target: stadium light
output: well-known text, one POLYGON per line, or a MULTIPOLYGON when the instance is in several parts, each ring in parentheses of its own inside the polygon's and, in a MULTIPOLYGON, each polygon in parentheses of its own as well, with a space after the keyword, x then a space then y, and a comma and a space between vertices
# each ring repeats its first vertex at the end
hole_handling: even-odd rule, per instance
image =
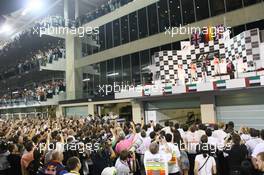
POLYGON ((4 24, 0 29, 0 33, 10 33, 12 29, 13 28, 9 25, 8 24, 4 24))
POLYGON ((26 8, 23 10, 22 15, 25 15, 29 13, 30 12, 37 12, 42 9, 43 9, 44 4, 43 1, 44 0, 29 0, 29 2, 27 4, 26 8))

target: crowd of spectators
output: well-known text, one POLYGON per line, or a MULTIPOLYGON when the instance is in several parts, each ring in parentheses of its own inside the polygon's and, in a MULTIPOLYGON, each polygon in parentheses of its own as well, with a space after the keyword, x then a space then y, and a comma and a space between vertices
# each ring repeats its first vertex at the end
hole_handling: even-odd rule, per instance
POLYGON ((46 66, 47 63, 52 63, 52 62, 57 60, 60 58, 65 58, 65 50, 63 46, 57 46, 47 49, 39 50, 35 52, 31 52, 27 59, 22 59, 17 61, 17 64, 16 64, 11 67, 9 67, 0 71, 1 76, 0 79, 1 80, 7 79, 14 76, 18 76, 23 74, 35 71, 40 70, 40 66, 46 66))
POLYGON ((166 121, 164 126, 158 123, 151 122, 147 124, 135 124, 132 122, 119 122, 98 116, 90 115, 86 117, 72 118, 61 117, 56 119, 39 117, 35 118, 11 119, 4 119, 0 120, 0 134, 1 138, 0 149, 0 175, 10 175, 61 175, 65 174, 70 175, 76 174, 87 175, 145 175, 210 175, 214 174, 225 175, 259 175, 264 173, 264 130, 242 127, 238 132, 234 128, 234 122, 229 122, 228 124, 220 123, 210 127, 198 122, 190 126, 184 124, 181 126, 177 123, 166 121))
POLYGON ((77 19, 77 23, 81 25, 85 24, 95 19, 113 11, 114 11, 122 6, 123 6, 134 0, 108 0, 108 2, 107 3, 102 5, 98 8, 95 10, 84 15, 82 15, 77 19))
POLYGON ((53 95, 57 95, 61 92, 65 92, 66 88, 65 83, 61 80, 57 80, 55 81, 51 81, 43 83, 41 83, 32 87, 33 88, 21 89, 16 89, 18 90, 8 92, 4 94, 0 97, 0 106, 9 106, 16 105, 22 103, 26 104, 30 102, 39 101, 37 102, 45 101, 48 99, 53 98, 53 95))

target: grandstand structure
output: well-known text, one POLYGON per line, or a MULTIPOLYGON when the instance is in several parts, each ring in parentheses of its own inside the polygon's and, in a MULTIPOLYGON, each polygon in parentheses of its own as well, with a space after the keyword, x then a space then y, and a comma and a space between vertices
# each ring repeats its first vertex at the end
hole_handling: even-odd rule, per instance
POLYGON ((63 8, 64 27, 72 30, 79 29, 77 33, 59 33, 54 30, 62 26, 58 25, 42 29, 44 37, 55 37, 65 42, 65 58, 58 59, 40 66, 40 76, 35 75, 38 79, 43 78, 43 72, 60 72, 66 85, 66 91, 60 94, 52 100, 33 104, 6 105, 0 107, 0 115, 8 115, 23 113, 29 110, 34 110, 38 112, 41 106, 55 106, 57 116, 86 116, 90 114, 104 115, 108 113, 114 113, 139 123, 143 120, 148 121, 153 120, 158 123, 167 120, 175 120, 186 123, 190 118, 201 119, 203 123, 214 123, 218 121, 234 121, 238 127, 246 123, 250 127, 263 128, 264 119, 262 115, 264 111, 263 93, 264 89, 264 0, 238 0, 234 1, 224 0, 203 0, 199 1, 191 0, 125 0, 118 4, 111 4, 107 1, 76 0, 74 17, 71 17, 70 0, 65 0, 59 3, 63 8), (181 28, 189 28, 194 27, 199 28, 219 26, 229 27, 230 31, 227 38, 203 40, 197 38, 193 44, 191 37, 195 34, 191 32, 172 34, 174 30, 181 28), (234 65, 233 75, 222 69, 226 69, 229 59, 234 65), (203 57, 208 57, 208 63, 205 70, 203 64, 203 57), (82 35, 82 29, 88 29, 92 33, 82 35), (68 25, 67 21, 73 21, 74 25, 68 25), (89 13, 83 13, 85 7, 89 13), (213 62, 217 58, 219 63, 213 62), (195 69, 190 67, 195 64, 195 69))

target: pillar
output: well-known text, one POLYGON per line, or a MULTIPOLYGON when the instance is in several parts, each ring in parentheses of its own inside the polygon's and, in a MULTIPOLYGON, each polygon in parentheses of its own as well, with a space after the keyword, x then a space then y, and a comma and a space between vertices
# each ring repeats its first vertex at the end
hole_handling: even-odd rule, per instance
POLYGON ((94 116, 95 111, 94 110, 94 104, 93 103, 89 103, 88 106, 88 114, 90 114, 94 116))
POLYGON ((83 76, 82 69, 75 69, 76 60, 80 58, 81 58, 81 40, 79 37, 75 37, 71 35, 67 35, 66 38, 65 43, 66 41, 66 88, 67 100, 71 100, 81 98, 82 96, 82 78, 83 76))
POLYGON ((79 16, 79 0, 75 0, 75 21, 79 16))
POLYGON ((64 0, 64 15, 65 25, 68 26, 69 14, 69 0, 64 0))
POLYGON ((201 112, 201 117, 202 123, 216 123, 217 119, 216 121, 216 111, 215 100, 215 96, 211 94, 207 94, 207 93, 203 95, 200 98, 200 102, 201 102, 200 106, 201 112))
POLYGON ((142 122, 141 119, 144 118, 144 111, 142 103, 134 100, 135 101, 130 102, 132 103, 132 120, 136 123, 140 123, 142 122))

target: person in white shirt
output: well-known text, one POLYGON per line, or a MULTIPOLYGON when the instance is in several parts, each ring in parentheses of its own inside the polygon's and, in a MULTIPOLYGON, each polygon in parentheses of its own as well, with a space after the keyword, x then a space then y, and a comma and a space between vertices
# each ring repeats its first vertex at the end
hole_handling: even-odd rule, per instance
POLYGON ((172 159, 169 161, 168 166, 168 171, 169 175, 180 175, 180 167, 179 162, 180 164, 180 159, 181 153, 180 155, 179 147, 173 144, 172 139, 172 135, 168 133, 168 134, 165 135, 165 138, 168 145, 172 152, 172 159))
POLYGON ((198 129, 196 132, 198 134, 199 138, 199 140, 200 140, 202 136, 206 134, 205 131, 206 128, 204 124, 199 124, 198 129))
POLYGON ((242 143, 246 143, 249 139, 250 140, 249 128, 247 127, 241 127, 239 131, 239 136, 240 134, 241 140, 244 142, 242 143))
POLYGON ((253 151, 258 144, 263 142, 264 141, 260 138, 259 137, 259 131, 253 128, 251 128, 250 131, 250 137, 251 137, 247 142, 246 140, 245 146, 246 144, 249 154, 250 157, 251 155, 253 152, 253 151))
POLYGON ((224 131, 225 127, 225 123, 221 122, 217 125, 215 125, 214 129, 215 129, 212 134, 212 138, 213 137, 217 139, 219 144, 224 145, 225 138, 227 137, 227 133, 224 131))
POLYGON ((216 174, 216 163, 214 158, 208 154, 207 153, 206 149, 205 151, 203 151, 204 153, 197 155, 195 159, 195 170, 194 168, 195 175, 211 175, 216 174))
POLYGON ((185 136, 186 142, 188 157, 190 163, 190 167, 189 174, 193 175, 194 166, 194 162, 196 154, 196 146, 199 144, 200 140, 200 136, 195 132, 196 130, 196 128, 195 125, 191 126, 189 131, 186 134, 186 138, 185 136))
MULTIPOLYGON (((145 154, 144 157, 144 163, 146 174, 161 174, 168 175, 168 163, 171 159, 172 158, 172 154, 170 149, 167 144, 164 144, 164 151, 160 151, 159 146, 160 145, 156 142, 154 142, 150 144, 149 149, 145 154)), ((161 141, 164 142, 164 140, 161 141)))
POLYGON ((163 132, 164 130, 166 134, 169 133, 173 134, 172 133, 170 125, 170 122, 169 121, 165 121, 164 125, 166 126, 162 129, 163 132))
POLYGON ((120 155, 115 164, 115 167, 117 171, 117 175, 130 175, 132 174, 130 169, 128 161, 129 157, 129 152, 126 150, 124 150, 120 152, 120 155))
POLYGON ((206 129, 206 134, 208 138, 208 144, 212 145, 216 148, 218 148, 218 140, 216 138, 212 137, 212 130, 209 128, 206 129))
MULTIPOLYGON (((260 142, 262 143, 257 144, 254 150, 253 151, 252 156, 251 154, 252 158, 252 162, 255 168, 257 168, 256 161, 257 155, 262 152, 264 152, 264 142, 260 142)), ((261 139, 264 140, 264 129, 262 129, 260 133, 261 139)))

